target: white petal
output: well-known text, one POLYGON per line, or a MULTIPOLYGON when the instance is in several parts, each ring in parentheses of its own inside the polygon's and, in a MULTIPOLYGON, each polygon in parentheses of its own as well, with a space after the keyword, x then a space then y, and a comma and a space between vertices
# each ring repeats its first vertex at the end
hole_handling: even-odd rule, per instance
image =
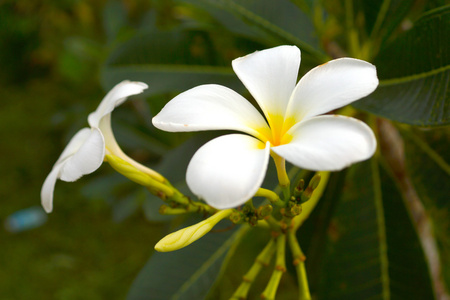
POLYGON ((99 129, 93 128, 90 134, 78 150, 78 151, 61 163, 63 165, 59 176, 61 180, 70 182, 76 180, 82 176, 91 173, 99 168, 103 161, 105 153, 105 145, 103 137, 99 129))
POLYGON ((269 143, 265 144, 256 139, 247 135, 237 134, 230 134, 213 139, 199 149, 195 154, 189 164, 187 171, 187 183, 192 192, 212 206, 219 209, 231 208, 241 205, 251 198, 259 188, 263 181, 267 168, 270 151, 269 143))
POLYGON ((55 164, 55 166, 60 164, 69 157, 76 153, 80 147, 84 144, 86 140, 91 134, 91 129, 89 128, 83 128, 76 133, 69 142, 58 159, 55 164))
POLYGON ((96 110, 88 116, 88 122, 91 127, 99 127, 100 120, 106 115, 111 113, 115 107, 123 103, 129 96, 139 94, 143 92, 148 87, 145 83, 139 82, 133 82, 126 80, 118 84, 105 96, 96 110))
POLYGON ((331 171, 340 170, 356 162, 368 159, 373 155, 376 149, 376 139, 371 129, 364 123, 356 119, 348 117, 333 115, 325 115, 311 118, 298 124, 290 129, 287 134, 292 135, 292 140, 290 143, 272 148, 273 151, 295 165, 302 168, 319 171, 331 171))
POLYGON ((52 211, 53 205, 53 196, 55 184, 59 174, 62 165, 56 165, 52 170, 45 180, 41 190, 41 203, 46 212, 49 213, 52 211))
POLYGON ((341 58, 329 62, 313 69, 303 76, 297 85, 292 95, 286 114, 286 118, 293 118, 297 122, 309 117, 319 115, 344 106, 361 98, 366 96, 374 91, 378 84, 378 80, 375 66, 365 61, 349 58, 341 58))
POLYGON ((256 100, 271 124, 270 119, 274 116, 278 116, 283 117, 289 100, 296 83, 300 64, 300 50, 295 46, 281 46, 256 52, 240 58, 233 60, 232 65, 235 72, 240 79, 256 100))
POLYGON ((158 115, 154 117, 152 121, 154 126, 162 130, 173 132, 188 131, 211 130, 220 130, 224 129, 242 131, 255 136, 259 136, 258 129, 269 130, 268 126, 263 117, 251 103, 231 89, 218 85, 211 84, 198 86, 180 94, 169 102, 165 106, 158 115))

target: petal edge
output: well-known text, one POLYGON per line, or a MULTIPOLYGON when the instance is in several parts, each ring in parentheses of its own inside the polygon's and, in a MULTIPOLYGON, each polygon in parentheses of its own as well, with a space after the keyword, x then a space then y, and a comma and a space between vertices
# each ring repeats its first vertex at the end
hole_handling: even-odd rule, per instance
POLYGON ((368 95, 374 91, 378 85, 378 80, 375 66, 365 61, 351 58, 341 58, 330 61, 311 70, 301 78, 294 90, 290 99, 286 114, 286 118, 292 118, 298 121, 322 114, 344 106, 362 98, 368 95))

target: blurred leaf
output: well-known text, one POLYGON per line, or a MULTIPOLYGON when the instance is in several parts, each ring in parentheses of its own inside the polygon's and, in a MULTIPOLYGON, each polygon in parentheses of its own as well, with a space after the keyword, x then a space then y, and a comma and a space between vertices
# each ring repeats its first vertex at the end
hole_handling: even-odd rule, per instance
MULTIPOLYGON (((263 229, 253 228, 249 228, 243 237, 231 248, 222 268, 221 273, 216 283, 210 291, 205 299, 210 300, 226 300, 230 299, 232 295, 242 281, 242 278, 251 267, 254 262, 256 257, 267 244, 271 237, 269 231, 263 229)), ((260 273, 252 284, 247 299, 260 299, 260 296, 267 284, 273 271, 274 267, 275 259, 272 259, 269 265, 263 267, 260 273)), ((277 292, 276 299, 293 299, 297 288, 295 279, 287 272, 282 278, 277 292)), ((290 258, 286 258, 288 263, 290 258)))
POLYGON ((303 11, 303 12, 309 14, 307 15, 311 15, 311 12, 314 4, 314 0, 289 0, 293 3, 303 11))
POLYGON ((101 44, 94 40, 78 36, 70 37, 65 39, 64 43, 65 49, 69 52, 73 54, 77 57, 82 61, 86 61, 97 62, 101 60, 104 56, 104 52, 101 44))
POLYGON ((395 121, 422 126, 436 126, 450 123, 450 90, 449 86, 450 68, 450 57, 448 37, 450 33, 450 6, 446 6, 427 13, 415 23, 413 28, 402 35, 387 47, 381 51, 375 62, 380 80, 380 84, 377 90, 369 96, 355 103, 355 107, 359 108, 395 121))
POLYGON ((137 193, 133 194, 128 195, 122 199, 118 200, 117 203, 114 204, 113 209, 113 220, 116 222, 121 222, 129 217, 134 213, 136 212, 139 206, 139 202, 137 199, 137 193))
MULTIPOLYGON (((384 170, 380 170, 376 160, 372 160, 355 165, 348 172, 342 194, 339 198, 337 203, 329 203, 333 208, 330 218, 321 220, 320 226, 326 226, 326 236, 322 236, 323 243, 316 243, 314 247, 309 248, 307 254, 316 252, 323 253, 320 258, 320 262, 316 267, 320 268, 320 272, 312 272, 319 277, 312 289, 320 299, 434 299, 426 261, 414 227, 411 221, 400 194, 393 180, 384 170)), ((336 197, 329 197, 327 201, 336 201, 336 197)))
POLYGON ((361 1, 366 19, 366 27, 368 28, 368 32, 373 39, 379 39, 383 41, 389 38, 394 31, 406 17, 415 1, 413 0, 387 0, 383 1, 361 1))
POLYGON ((450 188, 449 184, 450 180, 450 151, 449 147, 450 135, 449 131, 445 129, 422 132, 402 131, 405 138, 406 167, 418 195, 422 201, 429 217, 432 223, 432 229, 436 239, 441 261, 441 268, 446 285, 448 290, 450 290, 450 203, 450 188))
POLYGON ((121 1, 110 0, 106 4, 103 13, 103 25, 107 38, 109 44, 114 41, 118 35, 121 29, 123 29, 127 24, 127 11, 123 2, 121 1))
POLYGON ((203 299, 214 282, 220 269, 223 260, 228 250, 233 243, 240 235, 242 229, 216 233, 210 233, 189 246, 177 251, 166 253, 155 252, 135 280, 127 297, 128 300, 137 300, 141 299, 150 300, 184 299, 188 300, 193 299, 203 299))
POLYGON ((232 88, 242 86, 233 72, 230 66, 215 66, 215 54, 206 32, 182 30, 173 30, 175 31, 142 33, 123 44, 112 53, 102 71, 102 82, 105 87, 110 87, 120 81, 125 79, 142 81, 148 83, 150 87, 144 94, 151 95, 185 90, 201 84, 214 83, 222 84, 232 88))
POLYGON ((275 1, 269 0, 247 0, 243 1, 227 0, 214 1, 212 0, 186 0, 186 2, 193 3, 206 8, 215 16, 220 18, 231 31, 236 31, 235 22, 230 24, 227 20, 229 19, 218 10, 213 10, 213 8, 218 8, 240 18, 252 27, 257 29, 266 35, 265 40, 276 38, 275 44, 285 43, 294 44, 300 47, 305 54, 309 54, 315 58, 317 62, 323 62, 327 60, 327 56, 323 52, 319 50, 318 42, 311 19, 294 4, 287 0, 279 0, 275 1))

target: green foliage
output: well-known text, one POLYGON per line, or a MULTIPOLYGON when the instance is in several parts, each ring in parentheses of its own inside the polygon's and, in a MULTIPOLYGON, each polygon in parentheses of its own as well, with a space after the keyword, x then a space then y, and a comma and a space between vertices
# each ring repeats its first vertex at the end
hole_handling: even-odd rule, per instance
POLYGON ((443 273, 444 278, 448 288, 450 288, 450 227, 449 214, 450 204, 449 200, 450 188, 448 184, 450 177, 450 151, 448 142, 450 138, 448 130, 442 129, 431 131, 404 131, 405 140, 406 166, 410 175, 411 181, 427 212, 431 220, 431 226, 440 252, 441 263, 440 267, 443 273))
POLYGON ((127 297, 128 300, 152 299, 201 299, 205 297, 215 280, 228 250, 242 235, 246 230, 242 228, 238 230, 229 230, 225 232, 209 234, 191 246, 175 252, 169 253, 156 253, 154 254, 136 279, 127 297))
POLYGON ((447 102, 450 96, 449 87, 450 65, 450 56, 448 51, 449 43, 447 38, 450 34, 450 5, 427 13, 413 24, 413 28, 401 34, 398 38, 381 50, 374 62, 377 67, 380 80, 380 86, 373 94, 356 104, 357 107, 387 118, 404 123, 425 126, 432 126, 450 124, 450 108, 447 102))
POLYGON ((385 299, 430 299, 434 297, 426 261, 414 226, 404 203, 400 192, 392 179, 378 163, 376 158, 350 168, 345 178, 342 194, 337 200, 330 197, 322 205, 332 210, 325 222, 318 223, 325 229, 318 228, 314 230, 326 233, 318 238, 323 240, 308 249, 308 253, 320 252, 320 258, 316 253, 315 260, 320 260, 320 271, 311 270, 313 275, 321 277, 312 279, 316 282, 315 288, 319 299, 359 299, 364 298, 385 299), (318 244, 325 249, 317 249, 318 244))

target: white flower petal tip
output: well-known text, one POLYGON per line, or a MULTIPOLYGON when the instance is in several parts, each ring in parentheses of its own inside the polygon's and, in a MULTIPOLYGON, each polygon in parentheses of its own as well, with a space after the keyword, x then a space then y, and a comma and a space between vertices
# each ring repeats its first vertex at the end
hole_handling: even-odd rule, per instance
POLYGON ((300 62, 300 50, 295 46, 280 46, 256 52, 236 59, 232 61, 232 66, 236 74, 256 100, 266 116, 274 114, 284 115, 290 96, 296 84, 300 62))
POLYGON ((91 127, 99 127, 99 124, 102 118, 113 111, 115 107, 119 106, 121 104, 126 101, 129 96, 136 95, 141 93, 148 88, 148 85, 142 82, 137 82, 125 80, 113 87, 110 91, 103 99, 96 110, 88 116, 88 122, 91 127))
POLYGON ((270 152, 270 147, 269 143, 265 144, 254 138, 246 135, 238 134, 230 134, 213 139, 198 150, 190 161, 187 171, 187 183, 193 193, 213 207, 220 209, 232 208, 243 204, 253 196, 262 184, 267 169, 270 152))
POLYGON ((301 78, 292 94, 287 111, 286 118, 293 118, 300 120, 328 112, 344 106, 360 99, 370 94, 377 88, 379 81, 377 77, 376 67, 368 62, 351 58, 341 58, 330 61, 311 70, 301 78))
POLYGON ((53 170, 50 173, 45 180, 41 190, 41 203, 45 211, 48 213, 52 212, 53 208, 53 197, 54 189, 60 168, 55 166, 53 170))
POLYGON ((191 89, 180 94, 170 101, 152 120, 154 126, 162 130, 173 132, 208 130, 219 130, 223 129, 243 131, 252 134, 257 134, 253 128, 268 128, 267 124, 264 119, 254 106, 241 96, 234 91, 221 85, 208 84, 210 85, 202 85, 191 89))
POLYGON ((104 139, 99 129, 95 128, 91 129, 83 128, 72 138, 55 164, 52 170, 44 182, 41 192, 41 202, 44 208, 48 213, 52 211, 53 194, 55 185, 57 179, 70 182, 76 180, 82 176, 93 172, 99 168, 103 161, 105 153, 104 139))
POLYGON ((334 115, 326 115, 312 118, 298 124, 287 133, 293 137, 290 143, 272 148, 273 151, 295 165, 302 168, 318 171, 338 171, 354 163, 365 160, 371 157, 375 152, 377 143, 373 131, 364 123, 356 119, 349 117, 334 115))

